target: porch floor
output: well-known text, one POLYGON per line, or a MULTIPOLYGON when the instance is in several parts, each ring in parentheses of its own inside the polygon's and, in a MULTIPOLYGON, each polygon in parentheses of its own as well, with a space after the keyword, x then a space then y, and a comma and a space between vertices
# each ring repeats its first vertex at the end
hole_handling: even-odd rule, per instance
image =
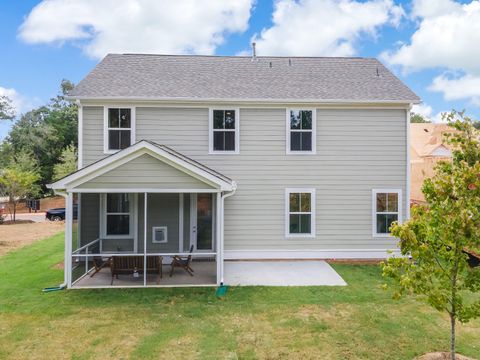
MULTIPOLYGON (((157 284, 157 276, 153 274, 147 274, 147 286, 162 286, 205 285, 216 286, 216 262, 212 261, 192 261, 192 267, 194 270, 194 276, 190 276, 187 272, 180 268, 176 268, 171 278, 169 275, 171 268, 169 264, 163 264, 163 276, 157 284)), ((126 274, 114 279, 113 283, 111 286, 111 272, 109 268, 104 268, 92 277, 90 276, 91 272, 77 282, 71 287, 76 288, 111 287, 120 287, 143 286, 143 277, 142 273, 137 279, 130 275, 126 274)))
POLYGON ((224 270, 224 276, 225 284, 235 286, 329 286, 343 286, 347 285, 340 275, 327 263, 321 260, 305 261, 301 260, 295 261, 288 260, 280 261, 263 260, 265 261, 225 261, 224 270))

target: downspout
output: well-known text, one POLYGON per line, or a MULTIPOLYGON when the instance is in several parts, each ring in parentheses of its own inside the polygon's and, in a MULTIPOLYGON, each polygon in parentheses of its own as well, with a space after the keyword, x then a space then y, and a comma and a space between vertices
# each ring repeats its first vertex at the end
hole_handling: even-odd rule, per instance
POLYGON ((232 190, 228 192, 222 192, 221 199, 221 206, 222 210, 221 214, 220 235, 220 248, 219 250, 221 255, 220 274, 220 285, 223 286, 224 282, 224 214, 225 210, 224 209, 225 199, 235 194, 237 187, 236 183, 234 181, 233 183, 232 190))

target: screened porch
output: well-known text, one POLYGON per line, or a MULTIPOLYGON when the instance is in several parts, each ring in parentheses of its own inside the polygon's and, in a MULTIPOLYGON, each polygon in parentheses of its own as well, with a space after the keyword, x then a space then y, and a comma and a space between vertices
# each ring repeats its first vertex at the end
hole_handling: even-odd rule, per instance
POLYGON ((72 288, 114 287, 175 286, 213 286, 220 282, 219 275, 221 262, 218 253, 218 236, 220 229, 220 194, 211 192, 193 193, 113 193, 78 193, 78 217, 72 221, 70 260, 68 280, 72 288))

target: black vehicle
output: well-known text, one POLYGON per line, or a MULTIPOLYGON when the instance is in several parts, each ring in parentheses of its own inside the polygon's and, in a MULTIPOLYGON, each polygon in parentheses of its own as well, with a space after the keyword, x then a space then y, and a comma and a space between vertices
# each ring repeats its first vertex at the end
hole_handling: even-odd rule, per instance
MULTIPOLYGON (((47 219, 51 221, 60 221, 65 220, 66 210, 65 208, 53 208, 55 209, 50 209, 46 211, 46 219, 47 219)), ((73 219, 77 219, 78 210, 78 206, 77 204, 73 204, 73 219)))

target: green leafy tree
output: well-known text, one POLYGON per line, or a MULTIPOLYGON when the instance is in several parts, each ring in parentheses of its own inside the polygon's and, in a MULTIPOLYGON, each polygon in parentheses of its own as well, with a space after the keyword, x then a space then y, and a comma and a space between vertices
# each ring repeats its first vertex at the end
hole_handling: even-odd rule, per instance
POLYGON ((54 165, 54 176, 53 180, 57 180, 62 178, 72 173, 77 170, 77 150, 73 144, 71 144, 64 149, 60 157, 60 162, 54 165))
POLYGON ((0 148, 0 165, 5 167, 15 160, 14 154, 25 153, 31 154, 32 157, 38 165, 38 171, 40 175, 40 183, 43 193, 47 192, 46 185, 52 182, 54 174, 54 165, 58 163, 63 149, 70 144, 77 145, 77 119, 78 109, 77 105, 65 100, 65 96, 69 90, 73 89, 73 84, 67 80, 63 80, 61 84, 61 94, 50 100, 49 104, 34 109, 22 115, 18 121, 14 124, 9 134, 0 148))
POLYGON ((0 96, 0 120, 10 120, 14 119, 15 115, 15 111, 11 101, 7 96, 0 96))
POLYGON ((394 224, 391 229, 392 234, 400 239, 399 245, 403 257, 392 257, 383 264, 383 275, 394 280, 394 298, 407 294, 415 294, 424 299, 437 310, 448 313, 451 326, 451 359, 455 359, 455 343, 456 321, 465 322, 480 315, 480 299, 478 295, 480 288, 480 267, 469 268, 467 251, 479 252, 480 244, 480 148, 479 133, 473 126, 473 121, 462 113, 453 112, 444 115, 450 126, 456 129, 455 133, 446 135, 448 141, 453 147, 453 160, 438 163, 434 177, 425 180, 422 189, 428 205, 415 206, 412 210, 412 217, 402 225, 394 224))
POLYGON ((417 113, 412 112, 410 116, 410 123, 430 123, 432 122, 428 120, 423 116, 417 113))
POLYGON ((13 221, 16 221, 16 210, 19 201, 26 198, 28 196, 33 196, 38 194, 39 189, 37 183, 39 175, 33 171, 24 171, 17 168, 14 167, 3 169, 0 174, 0 192, 9 198, 9 203, 13 208, 13 221))

